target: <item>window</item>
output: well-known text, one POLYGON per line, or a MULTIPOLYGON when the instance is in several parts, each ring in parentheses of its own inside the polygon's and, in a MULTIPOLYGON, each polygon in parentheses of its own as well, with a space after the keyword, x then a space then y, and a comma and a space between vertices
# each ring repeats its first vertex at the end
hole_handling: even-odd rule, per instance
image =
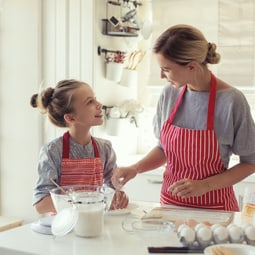
MULTIPOLYGON (((224 0, 152 0, 153 20, 153 31, 151 43, 155 42, 156 38, 166 29, 170 26, 177 24, 190 24, 200 29, 203 33, 209 42, 214 42, 217 46, 217 50, 221 55, 221 60, 219 64, 210 66, 210 68, 216 76, 243 91, 251 107, 254 118, 255 116, 255 1, 251 0, 238 0, 240 1, 224 0)), ((150 75, 147 86, 150 91, 152 99, 144 114, 138 144, 138 150, 141 154, 147 152, 149 147, 155 146, 155 139, 153 135, 151 122, 155 109, 156 102, 163 85, 167 82, 164 80, 160 79, 160 69, 152 55, 150 65, 150 75)))

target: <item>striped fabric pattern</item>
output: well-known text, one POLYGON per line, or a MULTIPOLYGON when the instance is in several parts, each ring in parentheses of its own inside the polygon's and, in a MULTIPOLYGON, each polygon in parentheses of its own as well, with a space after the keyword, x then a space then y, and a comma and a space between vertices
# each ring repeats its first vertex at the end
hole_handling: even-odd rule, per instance
POLYGON ((64 186, 65 185, 90 185, 101 186, 103 183, 103 175, 102 164, 100 158, 87 158, 85 159, 63 159, 62 162, 62 171, 60 185, 64 186))
POLYGON ((168 190, 169 186, 179 180, 187 178, 195 180, 200 180, 226 171, 225 167, 221 159, 217 138, 214 129, 214 113, 216 89, 216 78, 212 73, 211 80, 211 84, 210 95, 208 105, 207 128, 206 130, 195 130, 183 128, 172 125, 173 120, 187 88, 187 85, 183 88, 175 106, 170 115, 168 120, 163 125, 160 136, 161 143, 168 160, 166 169, 164 175, 161 193, 161 203, 166 204, 171 204, 194 207, 198 207, 231 211, 239 211, 238 204, 232 186, 221 189, 211 191, 201 196, 195 196, 188 198, 182 198, 177 196, 173 196, 168 190))
POLYGON ((95 158, 69 158, 70 145, 69 143, 70 135, 67 131, 63 136, 63 142, 62 165, 62 169, 60 181, 60 186, 73 185, 84 185, 103 186, 103 166, 100 157, 98 148, 95 139, 91 137, 94 149, 95 158))
POLYGON ((234 198, 234 192, 232 187, 228 187, 223 189, 211 191, 201 196, 196 196, 189 198, 181 198, 177 196, 173 196, 167 190, 169 186, 178 180, 186 178, 197 180, 205 178, 225 171, 225 168, 220 158, 219 150, 215 132, 210 130, 192 130, 184 129, 172 125, 172 126, 166 124, 162 129, 162 133, 165 133, 166 138, 164 143, 166 147, 164 149, 168 159, 167 169, 164 174, 163 183, 161 193, 161 203, 166 204, 172 204, 186 206, 223 210, 238 211, 238 207, 234 198), (204 146, 208 143, 212 145, 210 147, 204 146))

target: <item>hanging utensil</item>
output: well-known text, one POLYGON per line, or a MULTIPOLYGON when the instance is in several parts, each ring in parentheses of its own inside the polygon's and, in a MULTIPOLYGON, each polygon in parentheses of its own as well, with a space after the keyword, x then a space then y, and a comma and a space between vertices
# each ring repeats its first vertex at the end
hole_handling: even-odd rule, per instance
POLYGON ((133 60, 135 52, 134 51, 130 53, 128 59, 127 69, 131 69, 133 65, 133 60))
POLYGON ((143 58, 145 54, 146 53, 140 50, 136 52, 134 57, 133 59, 133 63, 131 68, 132 70, 136 70, 137 67, 143 59, 143 58))

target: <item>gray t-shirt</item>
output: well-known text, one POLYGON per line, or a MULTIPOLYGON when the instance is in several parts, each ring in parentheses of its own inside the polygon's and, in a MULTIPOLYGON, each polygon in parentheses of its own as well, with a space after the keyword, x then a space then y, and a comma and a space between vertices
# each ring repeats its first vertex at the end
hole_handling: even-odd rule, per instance
MULTIPOLYGON (((50 180, 51 177, 59 184, 61 175, 62 153, 62 136, 61 136, 46 144, 41 147, 38 165, 38 172, 39 176, 34 189, 33 205, 40 201, 44 197, 49 194, 49 190, 55 187, 50 180)), ((117 166, 116 165, 116 155, 113 149, 110 141, 100 138, 94 138, 98 147, 99 153, 103 167, 104 183, 105 183, 112 187, 111 179, 113 172, 117 166)), ((88 144, 84 146, 80 145, 70 138, 70 152, 69 154, 70 158, 90 158, 95 157, 94 153, 94 149, 92 141, 88 144)))
MULTIPOLYGON (((217 91, 216 95, 216 99, 214 119, 214 128, 218 139, 221 157, 226 168, 228 169, 229 159, 232 154, 239 155, 240 162, 245 162, 255 164, 255 126, 248 103, 242 92, 232 87, 227 89, 217 91)), ((209 92, 199 92, 188 89, 187 90, 175 116, 173 124, 180 127, 191 129, 202 130, 206 129, 207 114, 208 106, 209 92)), ((157 138, 159 138, 161 127, 168 118, 177 100, 182 88, 176 88, 171 85, 168 85, 163 89, 158 102, 156 114, 154 117, 154 131, 157 138)))

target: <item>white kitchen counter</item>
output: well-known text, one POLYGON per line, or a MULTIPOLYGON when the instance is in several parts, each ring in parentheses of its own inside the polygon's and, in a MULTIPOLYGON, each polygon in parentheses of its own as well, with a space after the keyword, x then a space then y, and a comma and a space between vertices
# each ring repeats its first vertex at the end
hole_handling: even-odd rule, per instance
MULTIPOLYGON (((143 202, 135 203, 134 204, 139 206, 131 214, 125 215, 109 215, 105 216, 105 224, 104 233, 99 238, 84 238, 78 237, 71 233, 63 237, 54 237, 50 235, 39 234, 33 231, 30 224, 25 225, 0 233, 0 254, 9 255, 29 255, 33 254, 42 255, 85 255, 83 254, 92 255, 128 255, 135 254, 144 255, 149 254, 147 250, 148 243, 142 240, 137 234, 124 231, 122 227, 123 220, 126 220, 132 216, 141 216, 144 211, 148 211, 160 204, 143 202)), ((172 232, 170 238, 171 242, 168 243, 168 246, 181 246, 175 232, 172 232)), ((238 218, 233 221, 238 222, 239 213, 237 213, 238 218)))
MULTIPOLYGON (((53 236, 40 234, 33 231, 30 224, 25 225, 0 233, 0 254, 9 255, 27 255, 31 254, 50 255, 85 255, 83 254, 92 255, 126 255, 135 254, 144 255, 149 254, 147 250, 148 243, 146 244, 137 234, 126 232, 122 229, 122 222, 126 217, 130 217, 130 215, 109 215, 105 217, 105 226, 103 235, 97 238, 84 238, 78 237, 71 233, 63 237, 58 237, 54 238, 53 236)), ((144 210, 148 211, 159 204, 153 203, 139 203, 139 208, 135 209, 137 216, 144 210)), ((176 233, 171 233, 171 242, 167 245, 172 246, 180 245, 176 233)))

